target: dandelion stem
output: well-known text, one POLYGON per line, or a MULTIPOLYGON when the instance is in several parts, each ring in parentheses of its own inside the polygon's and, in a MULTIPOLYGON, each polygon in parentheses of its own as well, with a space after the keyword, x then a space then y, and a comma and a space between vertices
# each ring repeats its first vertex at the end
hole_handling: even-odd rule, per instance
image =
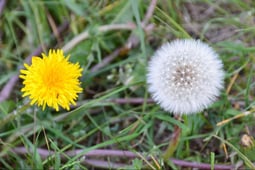
MULTIPOLYGON (((174 128, 173 136, 171 140, 170 139, 169 144, 163 155, 163 157, 164 161, 168 161, 172 156, 176 149, 178 145, 181 134, 181 128, 177 125, 175 125, 174 128)), ((179 120, 179 116, 176 116, 175 119, 178 120, 179 120)))

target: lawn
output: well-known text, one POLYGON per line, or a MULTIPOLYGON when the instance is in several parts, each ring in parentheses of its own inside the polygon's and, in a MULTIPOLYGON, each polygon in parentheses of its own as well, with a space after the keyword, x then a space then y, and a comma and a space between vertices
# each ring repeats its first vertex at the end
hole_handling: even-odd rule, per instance
MULTIPOLYGON (((22 0, 16 1, 0 0, 0 169, 156 169, 255 169, 255 101, 255 1, 251 0, 100 0, 22 0), (154 100, 148 86, 148 64, 156 51, 163 44, 179 39, 192 39, 201 40, 210 46, 218 55, 224 66, 224 85, 215 101, 206 108, 194 114, 185 114, 177 115, 164 109, 154 100), (24 96, 24 77, 21 76, 28 67, 37 61, 42 61, 42 53, 46 56, 50 55, 50 50, 62 50, 69 64, 79 66, 80 70, 73 71, 71 66, 62 65, 57 62, 38 67, 40 73, 45 74, 49 71, 49 77, 59 76, 64 78, 57 88, 67 96, 73 96, 73 102, 63 102, 63 97, 57 110, 50 93, 46 104, 36 102, 32 105, 30 96, 24 96), (77 96, 63 90, 66 86, 74 88, 77 96), (77 80, 71 84, 67 79, 75 72, 77 80)), ((33 92, 40 102, 47 93, 42 95, 42 87, 33 92)), ((56 94, 56 101, 60 95, 56 94)), ((29 70, 24 73, 29 74, 29 70)))

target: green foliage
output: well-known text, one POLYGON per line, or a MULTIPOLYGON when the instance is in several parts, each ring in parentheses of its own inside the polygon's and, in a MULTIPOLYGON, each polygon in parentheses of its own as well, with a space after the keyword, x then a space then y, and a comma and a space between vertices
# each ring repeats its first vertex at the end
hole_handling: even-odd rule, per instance
POLYGON ((19 74, 19 69, 24 63, 24 59, 39 46, 43 46, 43 51, 47 52, 49 48, 61 48, 85 31, 89 32, 89 37, 79 43, 67 52, 72 62, 79 62, 84 71, 81 79, 83 91, 78 100, 77 106, 73 106, 71 111, 67 112, 63 110, 56 112, 49 108, 45 110, 29 105, 27 98, 23 98, 21 92, 22 82, 18 81, 13 89, 10 97, 0 104, 0 167, 4 169, 92 169, 82 156, 90 151, 97 149, 127 150, 144 155, 131 160, 115 157, 107 157, 104 161, 109 162, 117 162, 125 164, 124 169, 148 167, 157 169, 158 165, 164 168, 180 169, 171 160, 166 164, 162 163, 162 155, 167 146, 176 124, 182 129, 182 135, 173 157, 184 160, 206 163, 214 167, 218 164, 230 164, 234 165, 243 160, 243 168, 254 168, 254 146, 250 149, 244 148, 240 143, 242 134, 247 133, 255 138, 254 115, 255 82, 254 84, 255 54, 254 1, 246 1, 238 0, 226 1, 198 0, 194 1, 182 0, 175 1, 167 0, 159 0, 153 15, 149 20, 149 24, 154 24, 153 31, 145 30, 141 24, 146 14, 150 0, 106 0, 102 1, 84 0, 42 0, 38 1, 30 0, 8 1, 1 16, 0 29, 0 90, 5 86, 12 77, 19 74), (204 41, 210 44, 219 54, 224 63, 226 74, 225 87, 218 101, 200 114, 185 116, 181 122, 176 120, 170 113, 166 113, 154 103, 149 103, 150 96, 147 91, 146 79, 147 63, 156 48, 165 42, 180 38, 190 38, 190 37, 204 41), (103 67, 93 72, 90 70, 96 65, 103 62, 105 58, 124 46, 132 34, 140 43, 128 49, 124 48, 113 60, 103 67), (131 30, 119 30, 99 32, 99 26, 117 24, 130 24, 134 23, 137 27, 131 30), (118 99, 135 99, 143 99, 139 104, 115 102, 118 99), (66 21, 69 23, 69 29, 62 34, 55 29, 66 21), (11 152, 14 147, 24 147, 29 152, 25 154, 11 152), (39 148, 55 152, 49 156, 43 157, 39 148), (76 149, 81 149, 80 153, 71 156, 66 153, 76 149), (151 155, 155 158, 157 162, 150 161, 148 164, 144 159, 151 155), (247 111, 253 112, 246 116, 231 118, 247 111), (228 119, 231 120, 219 126, 215 124, 228 119))

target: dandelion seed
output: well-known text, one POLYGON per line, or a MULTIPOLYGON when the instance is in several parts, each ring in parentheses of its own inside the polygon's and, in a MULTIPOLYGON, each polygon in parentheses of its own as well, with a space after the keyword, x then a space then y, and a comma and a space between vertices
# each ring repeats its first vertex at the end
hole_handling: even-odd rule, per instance
POLYGON ((59 105, 65 109, 70 110, 70 104, 76 105, 75 101, 78 97, 77 93, 83 92, 78 78, 81 76, 82 69, 78 63, 74 64, 69 62, 68 60, 70 56, 65 57, 62 50, 50 50, 48 56, 42 53, 42 58, 35 56, 32 59, 32 63, 30 66, 24 63, 25 69, 21 70, 20 78, 24 79, 23 83, 24 87, 20 90, 23 92, 23 97, 28 96, 31 100, 30 104, 36 104, 43 107, 44 110, 46 106, 53 107, 56 111, 59 111, 59 105))
POLYGON ((200 112, 214 102, 219 95, 220 91, 223 87, 223 82, 224 76, 223 65, 217 54, 215 53, 213 49, 206 44, 198 40, 187 39, 185 40, 176 40, 170 43, 165 44, 160 48, 156 52, 149 63, 147 77, 148 89, 151 94, 153 99, 165 110, 177 114, 188 114, 200 112))

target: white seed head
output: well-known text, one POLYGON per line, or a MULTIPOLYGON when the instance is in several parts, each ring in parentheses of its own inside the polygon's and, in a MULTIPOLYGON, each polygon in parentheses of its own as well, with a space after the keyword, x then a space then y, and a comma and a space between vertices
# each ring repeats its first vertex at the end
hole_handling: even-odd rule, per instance
POLYGON ((165 44, 157 50, 149 63, 147 77, 148 89, 151 94, 153 99, 165 110, 177 114, 188 114, 200 112, 214 102, 219 95, 224 83, 223 81, 224 77, 223 65, 217 54, 215 53, 213 49, 206 44, 198 40, 187 39, 183 40, 177 40, 165 44))

